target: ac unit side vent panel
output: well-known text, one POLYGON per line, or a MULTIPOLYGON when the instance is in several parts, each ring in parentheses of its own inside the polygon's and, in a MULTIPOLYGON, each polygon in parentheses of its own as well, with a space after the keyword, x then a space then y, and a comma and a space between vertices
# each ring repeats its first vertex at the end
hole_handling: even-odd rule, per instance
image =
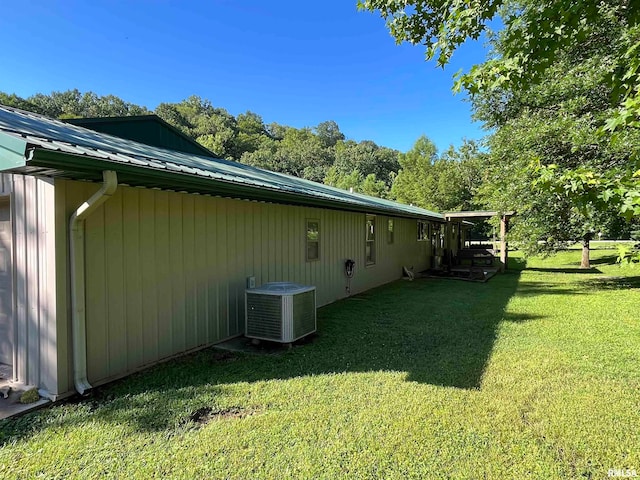
POLYGON ((282 298, 279 296, 273 296, 247 293, 247 330, 246 335, 251 337, 280 340, 282 333, 282 298))
POLYGON ((293 296, 293 315, 294 337, 298 338, 316 330, 315 291, 310 291, 293 296))

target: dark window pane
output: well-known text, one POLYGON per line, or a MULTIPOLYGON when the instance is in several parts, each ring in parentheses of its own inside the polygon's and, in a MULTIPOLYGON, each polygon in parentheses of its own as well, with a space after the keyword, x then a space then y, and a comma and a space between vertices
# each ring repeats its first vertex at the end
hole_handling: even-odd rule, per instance
POLYGON ((319 260, 319 220, 306 220, 306 260, 319 260))
POLYGON ((375 239, 375 219, 372 217, 368 217, 367 220, 367 235, 366 239, 367 241, 371 241, 375 239))
POLYGON ((319 259, 319 246, 318 242, 308 242, 307 245, 307 260, 315 260, 319 259))

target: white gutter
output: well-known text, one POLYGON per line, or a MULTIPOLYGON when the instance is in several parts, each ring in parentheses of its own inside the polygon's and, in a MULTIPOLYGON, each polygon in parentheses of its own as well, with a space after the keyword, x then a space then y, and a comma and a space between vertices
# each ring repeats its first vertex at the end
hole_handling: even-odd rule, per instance
POLYGON ((85 219, 96 209, 113 195, 118 185, 116 171, 103 171, 103 184, 100 190, 93 195, 85 202, 71 215, 69 223, 69 233, 71 289, 74 380, 75 388, 81 395, 92 388, 87 379, 86 328, 85 295, 85 219))

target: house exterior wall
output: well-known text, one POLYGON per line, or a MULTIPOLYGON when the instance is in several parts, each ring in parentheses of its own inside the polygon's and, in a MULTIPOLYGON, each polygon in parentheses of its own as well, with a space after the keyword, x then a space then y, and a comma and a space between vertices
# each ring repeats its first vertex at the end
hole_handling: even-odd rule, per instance
MULTIPOLYGON (((56 286, 54 199, 54 182, 50 179, 22 175, 0 174, 0 195, 9 196, 12 228, 12 255, 13 275, 12 286, 13 308, 13 355, 14 379, 23 384, 36 386, 54 396, 59 390, 58 377, 60 365, 58 337, 59 326, 56 321, 56 286)), ((61 364, 66 368, 66 361, 61 364)))
MULTIPOLYGON (((115 194, 86 220, 86 301, 88 370, 90 383, 99 384, 177 354, 225 340, 244 332, 244 293, 247 276, 255 276, 257 286, 271 281, 289 281, 316 286, 318 307, 346 296, 347 279, 344 273, 344 261, 349 258, 356 260, 356 271, 351 283, 351 295, 400 278, 403 265, 413 266, 417 272, 429 266, 428 242, 417 242, 416 220, 394 218, 394 242, 390 244, 387 237, 387 217, 376 215, 376 265, 365 266, 366 214, 305 207, 290 206, 123 186, 119 186, 115 194), (320 260, 306 261, 306 219, 320 220, 320 260)), ((56 259, 59 265, 67 265, 68 218, 75 209, 99 188, 98 184, 56 179, 55 197, 56 213, 56 259)), ((69 319, 68 270, 60 267, 57 272, 59 318, 69 319)), ((63 380, 72 388, 69 372, 63 380)), ((72 365, 69 351, 68 366, 72 365)))

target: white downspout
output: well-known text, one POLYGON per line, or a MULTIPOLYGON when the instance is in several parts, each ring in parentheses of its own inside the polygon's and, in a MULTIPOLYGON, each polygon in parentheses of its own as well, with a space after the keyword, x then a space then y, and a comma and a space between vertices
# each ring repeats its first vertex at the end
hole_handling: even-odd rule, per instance
POLYGON ((85 297, 85 219, 97 208, 114 194, 118 184, 116 172, 112 171, 103 171, 103 185, 97 192, 81 205, 77 209, 70 217, 69 225, 70 241, 69 239, 70 258, 72 321, 74 384, 76 389, 81 395, 92 388, 87 379, 86 326, 85 297))

